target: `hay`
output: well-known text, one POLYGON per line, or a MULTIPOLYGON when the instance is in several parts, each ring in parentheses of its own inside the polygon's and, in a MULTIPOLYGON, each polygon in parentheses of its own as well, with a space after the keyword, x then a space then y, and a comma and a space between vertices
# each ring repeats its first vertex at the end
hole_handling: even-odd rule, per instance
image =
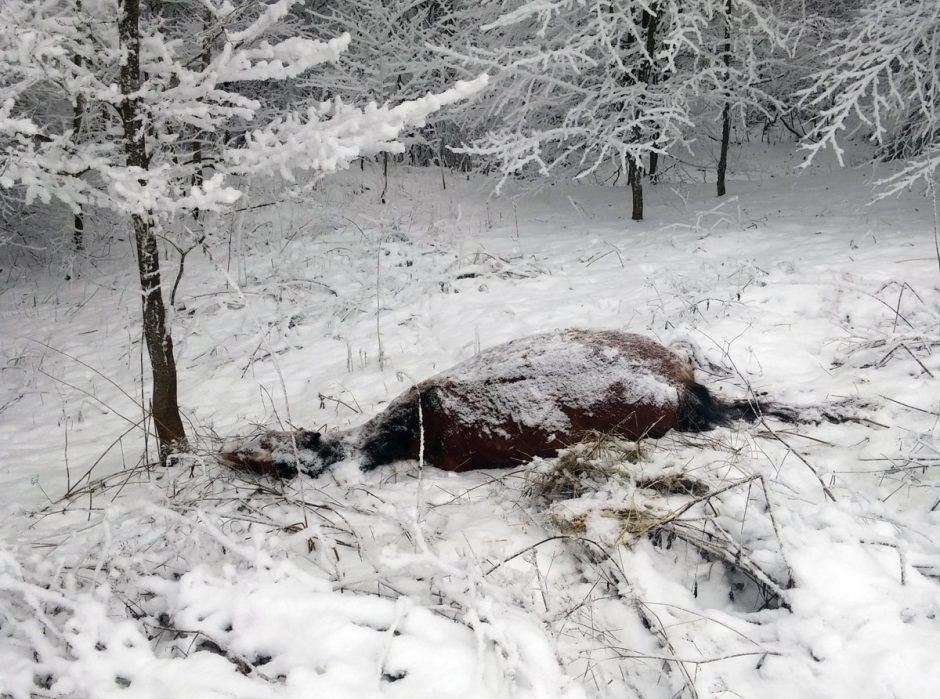
POLYGON ((644 442, 627 440, 603 434, 591 433, 583 441, 568 448, 555 461, 547 461, 530 476, 526 492, 532 498, 547 503, 577 499, 588 493, 592 493, 608 487, 609 483, 617 483, 629 489, 651 490, 662 496, 679 495, 702 496, 710 490, 707 484, 685 472, 670 470, 652 476, 644 473, 641 465, 651 461, 652 449, 644 442))
POLYGON ((530 497, 549 503, 578 498, 588 492, 596 491, 602 484, 612 480, 631 481, 628 465, 635 464, 649 459, 648 449, 643 443, 620 439, 609 435, 591 433, 582 441, 564 450, 556 460, 544 462, 542 467, 535 470, 529 478, 527 493, 530 497))
POLYGON ((662 522, 663 513, 647 508, 631 508, 602 508, 592 511, 583 511, 575 513, 566 512, 558 508, 552 508, 547 514, 548 521, 561 531, 582 534, 588 532, 588 522, 591 517, 595 516, 616 521, 621 533, 618 538, 622 538, 626 534, 637 536, 645 534, 662 522))
MULTIPOLYGON (((758 608, 788 607, 786 590, 792 583, 792 575, 781 545, 777 570, 769 570, 753 558, 741 539, 722 524, 722 496, 730 491, 751 487, 752 483, 759 482, 766 499, 766 487, 757 475, 731 481, 700 478, 675 465, 657 466, 649 443, 627 441, 606 435, 591 435, 588 439, 572 446, 554 460, 542 461, 529 476, 527 490, 548 525, 563 534, 574 536, 602 547, 628 545, 647 535, 657 547, 670 548, 677 540, 697 551, 704 561, 719 561, 727 570, 731 580, 744 580, 754 590, 758 608)), ((773 534, 779 543, 779 537, 768 499, 768 514, 773 534)), ((755 512, 750 517, 761 519, 755 512)))

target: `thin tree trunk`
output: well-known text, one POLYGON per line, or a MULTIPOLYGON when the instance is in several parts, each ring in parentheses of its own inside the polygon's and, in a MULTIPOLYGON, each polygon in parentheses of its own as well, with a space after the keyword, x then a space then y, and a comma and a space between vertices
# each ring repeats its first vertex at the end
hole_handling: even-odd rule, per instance
MULTIPOLYGON (((73 232, 72 237, 74 250, 77 252, 84 250, 85 244, 84 236, 85 226, 83 206, 79 203, 73 218, 73 232)), ((73 140, 78 138, 82 125, 82 120, 84 108, 84 101, 83 97, 79 96, 73 109, 73 140)), ((81 66, 81 56, 76 56, 76 64, 81 66)))
MULTIPOLYGON (((717 172, 717 196, 722 198, 726 193, 726 178, 729 146, 730 142, 730 102, 727 95, 722 110, 722 131, 720 153, 717 172)), ((725 22, 725 41, 723 49, 723 60, 725 67, 725 81, 726 89, 730 89, 731 33, 731 22, 732 0, 726 0, 725 9, 726 13, 725 22)))
POLYGON ((649 166, 648 177, 651 183, 656 183, 657 177, 658 159, 659 153, 655 151, 651 151, 649 158, 649 166))
POLYGON ((386 204, 386 197, 388 186, 388 176, 389 156, 388 152, 383 152, 383 186, 380 199, 382 204, 386 204))
MULTIPOLYGON (((204 180, 203 169, 204 163, 202 135, 200 131, 197 130, 194 135, 195 140, 193 153, 192 156, 193 170, 191 182, 194 187, 202 187, 204 180)), ((194 220, 198 221, 200 217, 200 208, 194 207, 192 211, 192 216, 194 220)))
MULTIPOLYGON (((204 182, 204 132, 200 129, 194 129, 194 135, 195 143, 192 158, 193 166, 192 183, 194 187, 201 187, 204 182)), ((211 60, 210 28, 211 16, 207 10, 203 15, 203 44, 201 58, 201 66, 203 70, 208 66, 211 60)), ((200 210, 197 206, 192 212, 193 217, 197 222, 200 217, 200 210)))
MULTIPOLYGON (((647 30, 645 45, 647 54, 639 73, 639 79, 647 86, 651 84, 653 77, 653 62, 652 57, 655 50, 655 34, 658 21, 658 3, 653 3, 648 11, 644 11, 643 16, 647 30)), ((643 220, 644 212, 643 213, 642 162, 637 158, 631 157, 629 162, 628 181, 631 187, 632 201, 632 219, 636 221, 643 220)), ((635 135, 635 140, 639 141, 640 135, 637 131, 635 135)))
POLYGON ((78 209, 73 218, 73 247, 76 252, 80 252, 84 250, 84 213, 81 204, 79 204, 78 209))
MULTIPOLYGON (((131 218, 135 237, 138 266, 142 295, 143 332, 149 355, 153 377, 152 414, 157 433, 161 463, 165 463, 169 453, 186 448, 187 441, 179 410, 177 394, 177 376, 172 340, 166 324, 166 311, 162 295, 159 256, 153 221, 149 214, 134 213, 131 218)), ((140 97, 140 38, 139 34, 140 0, 120 0, 119 40, 126 53, 120 72, 120 86, 123 97, 121 111, 124 133, 124 147, 127 165, 145 171, 148 167, 140 97)))
POLYGON ((728 153, 730 138, 730 105, 726 101, 722 110, 722 131, 720 153, 717 172, 717 196, 722 198, 726 193, 726 180, 728 153))
MULTIPOLYGON (((651 7, 652 12, 645 13, 645 17, 647 24, 647 31, 645 43, 646 52, 649 57, 648 62, 644 71, 644 80, 647 85, 655 84, 656 77, 653 71, 652 58, 655 52, 656 44, 656 33, 658 26, 659 19, 658 12, 658 3, 654 3, 651 7)), ((649 165, 648 176, 651 182, 655 182, 658 164, 658 152, 652 151, 649 156, 649 165)))
POLYGON ((445 148, 443 136, 441 136, 439 144, 439 160, 442 188, 443 191, 446 191, 445 166, 445 148))
POLYGON ((628 181, 631 187, 632 197, 632 220, 639 221, 643 220, 643 194, 641 173, 635 160, 631 159, 629 165, 628 181))
MULTIPOLYGON (((84 250, 84 232, 85 228, 84 213, 80 203, 78 209, 74 215, 73 228, 73 249, 78 252, 84 250)), ((72 121, 73 135, 73 141, 77 141, 82 127, 83 115, 85 104, 84 98, 80 93, 76 98, 73 108, 73 117, 72 121)), ((76 0, 75 6, 76 16, 80 15, 82 7, 81 0, 76 0)), ((83 63, 83 59, 81 55, 75 55, 74 62, 76 66, 81 67, 83 63)))

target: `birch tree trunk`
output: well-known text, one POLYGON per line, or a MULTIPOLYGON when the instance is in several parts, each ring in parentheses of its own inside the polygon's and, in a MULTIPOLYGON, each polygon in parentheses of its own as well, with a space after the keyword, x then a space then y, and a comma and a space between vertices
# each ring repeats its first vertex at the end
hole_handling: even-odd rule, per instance
MULTIPOLYGON (((152 415, 156 430, 161 464, 165 464, 168 454, 187 448, 187 441, 178 406, 177 389, 177 376, 172 339, 167 327, 165 306, 162 294, 159 255, 152 216, 136 213, 132 217, 142 298, 143 332, 149 355, 153 378, 152 415)), ((149 163, 146 151, 145 131, 140 95, 140 37, 139 32, 140 0, 121 0, 119 24, 120 42, 126 53, 120 72, 120 88, 122 93, 121 116, 124 134, 124 147, 127 165, 147 171, 149 163)))

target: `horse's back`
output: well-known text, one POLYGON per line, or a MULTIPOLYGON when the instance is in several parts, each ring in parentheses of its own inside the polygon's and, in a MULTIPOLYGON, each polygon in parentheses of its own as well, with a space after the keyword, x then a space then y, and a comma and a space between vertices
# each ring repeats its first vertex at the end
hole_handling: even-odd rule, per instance
POLYGON ((361 430, 361 446, 366 467, 401 459, 418 457, 422 449, 426 460, 439 468, 456 471, 513 466, 537 456, 549 456, 592 431, 616 434, 631 438, 658 437, 678 427, 680 408, 687 386, 693 383, 692 365, 663 346, 643 336, 609 330, 570 329, 524 337, 488 349, 403 393, 361 430))

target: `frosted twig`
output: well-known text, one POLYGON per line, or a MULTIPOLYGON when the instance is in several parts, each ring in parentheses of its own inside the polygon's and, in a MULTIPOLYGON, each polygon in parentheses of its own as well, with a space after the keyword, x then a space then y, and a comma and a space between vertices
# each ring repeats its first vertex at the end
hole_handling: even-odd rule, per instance
MULTIPOLYGON (((34 338, 27 337, 27 341, 40 345, 81 365, 98 376, 103 379, 115 388, 132 402, 136 406, 140 407, 141 403, 127 392, 122 386, 98 369, 77 357, 56 348, 48 344, 34 338)), ((94 396, 86 393, 90 397, 97 400, 94 396)), ((103 404, 110 409, 110 406, 103 404)))
POLYGON ((381 314, 380 291, 380 264, 382 247, 380 239, 377 245, 376 256, 376 327, 378 354, 378 362, 380 371, 385 369, 385 357, 382 340, 380 322, 381 314))
MULTIPOLYGON (((149 418, 149 413, 142 418, 115 438, 86 471, 69 489, 58 502, 71 498, 80 493, 81 491, 76 490, 83 481, 90 478, 91 474, 97 466, 112 449, 126 436, 135 429, 141 428, 142 423, 149 418)), ((93 487, 89 480, 88 488, 90 493, 93 487)))
POLYGON ((758 419, 769 435, 788 449, 788 451, 798 458, 811 472, 820 484, 825 495, 831 502, 836 502, 836 498, 831 491, 814 466, 799 452, 780 436, 777 433, 767 422, 765 418, 761 415, 758 419))
MULTIPOLYGON (((758 421, 767 431, 770 436, 782 444, 802 462, 813 474, 819 482, 825 495, 834 503, 836 499, 814 466, 804 457, 781 437, 777 433, 767 422, 765 417, 758 408, 756 412, 758 421)), ((754 392, 749 382, 738 368, 729 355, 727 358, 736 374, 743 382, 752 396, 754 392)), ((877 295, 872 297, 877 299, 877 295)), ((759 409, 759 402, 757 406, 759 409)))
POLYGON ((565 541, 570 540, 590 544, 602 552, 605 558, 610 558, 610 553, 600 544, 583 536, 567 535, 562 534, 548 537, 528 546, 505 558, 500 562, 493 565, 486 571, 484 572, 484 576, 488 576, 496 570, 511 561, 537 548, 546 543, 560 540, 565 541))
POLYGON ((639 616, 658 639, 663 647, 670 652, 671 656, 662 658, 665 662, 674 662, 683 676, 686 686, 692 699, 698 699, 699 697, 694 681, 684 663, 676 657, 675 649, 669 638, 665 626, 653 610, 637 597, 634 601, 634 606, 639 616))
POLYGON ((657 521, 649 527, 648 531, 664 525, 675 520, 690 509, 699 503, 707 501, 714 497, 727 491, 748 483, 760 478, 760 475, 754 475, 734 481, 718 489, 712 490, 705 494, 691 499, 683 505, 657 521))
POLYGON ((792 569, 787 559, 783 543, 780 532, 774 512, 774 506, 770 498, 765 478, 761 475, 759 478, 762 488, 768 509, 768 513, 780 552, 781 558, 783 561, 788 575, 787 587, 792 586, 794 579, 792 569))
POLYGON ((883 546, 895 549, 899 557, 900 577, 900 582, 903 587, 907 582, 907 575, 906 571, 907 567, 907 557, 906 552, 899 544, 891 542, 875 540, 861 540, 861 543, 866 544, 883 546))
POLYGON ((686 663, 696 665, 702 665, 737 658, 752 656, 761 656, 761 661, 768 656, 782 656, 783 654, 775 651, 763 650, 738 652, 715 657, 698 659, 671 657, 673 656, 659 656, 646 654, 635 652, 630 649, 611 646, 605 646, 605 648, 616 651, 623 654, 622 657, 639 659, 658 660, 682 664, 686 663))

